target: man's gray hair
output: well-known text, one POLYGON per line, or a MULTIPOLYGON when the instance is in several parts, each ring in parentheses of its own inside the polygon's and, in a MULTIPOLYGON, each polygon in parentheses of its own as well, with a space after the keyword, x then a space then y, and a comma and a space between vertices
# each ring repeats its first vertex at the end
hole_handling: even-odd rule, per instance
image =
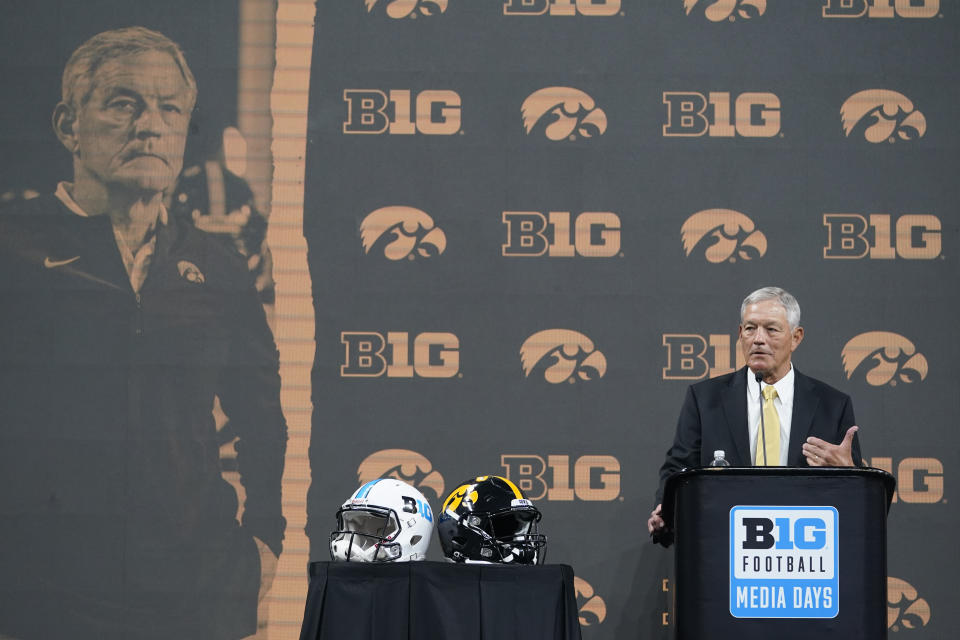
POLYGON ((134 26, 107 31, 97 34, 79 46, 73 53, 65 66, 62 78, 62 102, 75 110, 80 108, 89 98, 94 88, 93 81, 96 72, 105 62, 123 56, 155 51, 165 52, 171 56, 177 65, 192 95, 191 102, 196 102, 197 84, 180 47, 166 36, 158 32, 139 26, 134 26))
POLYGON ((740 310, 740 322, 742 323, 746 309, 749 305, 769 300, 775 300, 784 307, 791 331, 800 326, 801 311, 798 303, 795 297, 783 289, 778 287, 763 287, 752 292, 743 300, 740 310))

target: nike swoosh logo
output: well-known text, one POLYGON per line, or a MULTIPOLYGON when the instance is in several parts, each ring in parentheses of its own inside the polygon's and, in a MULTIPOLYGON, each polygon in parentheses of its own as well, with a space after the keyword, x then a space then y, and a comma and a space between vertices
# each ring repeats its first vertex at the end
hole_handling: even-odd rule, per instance
POLYGON ((67 265, 72 263, 80 259, 79 255, 72 258, 64 260, 53 260, 49 257, 45 258, 43 265, 46 269, 51 269, 67 265))

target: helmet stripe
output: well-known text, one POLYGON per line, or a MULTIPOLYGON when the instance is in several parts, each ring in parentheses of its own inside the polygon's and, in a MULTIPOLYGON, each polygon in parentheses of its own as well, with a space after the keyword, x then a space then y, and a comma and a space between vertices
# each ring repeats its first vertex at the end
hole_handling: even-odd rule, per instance
POLYGON ((379 477, 378 479, 368 482, 359 488, 354 496, 354 499, 365 499, 374 485, 380 481, 379 477))
POLYGON ((523 499, 524 496, 517 486, 509 479, 501 476, 498 476, 512 489, 517 499, 523 499))

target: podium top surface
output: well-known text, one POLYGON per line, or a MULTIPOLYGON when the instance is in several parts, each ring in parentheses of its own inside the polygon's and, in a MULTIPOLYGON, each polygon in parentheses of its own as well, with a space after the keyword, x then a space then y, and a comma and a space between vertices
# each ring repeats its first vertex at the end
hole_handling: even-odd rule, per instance
POLYGON ((678 478, 705 475, 769 476, 834 477, 853 476, 862 477, 875 477, 886 482, 895 483, 894 477, 884 470, 866 467, 799 467, 777 466, 758 466, 736 467, 701 467, 684 469, 673 474, 667 481, 668 483, 678 478))
POLYGON ((864 479, 868 481, 883 483, 886 495, 888 509, 896 484, 894 477, 886 471, 874 468, 834 467, 712 467, 684 469, 671 475, 666 481, 662 506, 665 522, 671 522, 675 495, 678 486, 683 483, 702 478, 715 478, 721 482, 726 478, 736 478, 753 477, 760 481, 764 478, 842 478, 847 477, 864 479))

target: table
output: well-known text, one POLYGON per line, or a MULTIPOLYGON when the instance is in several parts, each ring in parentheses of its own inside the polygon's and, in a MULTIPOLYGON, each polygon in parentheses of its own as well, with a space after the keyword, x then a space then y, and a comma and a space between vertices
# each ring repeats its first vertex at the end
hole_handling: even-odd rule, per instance
POLYGON ((581 640, 572 567, 565 565, 521 566, 458 564, 439 562, 374 563, 323 562, 309 564, 310 579, 300 640, 431 640, 442 639, 471 640, 581 640))

